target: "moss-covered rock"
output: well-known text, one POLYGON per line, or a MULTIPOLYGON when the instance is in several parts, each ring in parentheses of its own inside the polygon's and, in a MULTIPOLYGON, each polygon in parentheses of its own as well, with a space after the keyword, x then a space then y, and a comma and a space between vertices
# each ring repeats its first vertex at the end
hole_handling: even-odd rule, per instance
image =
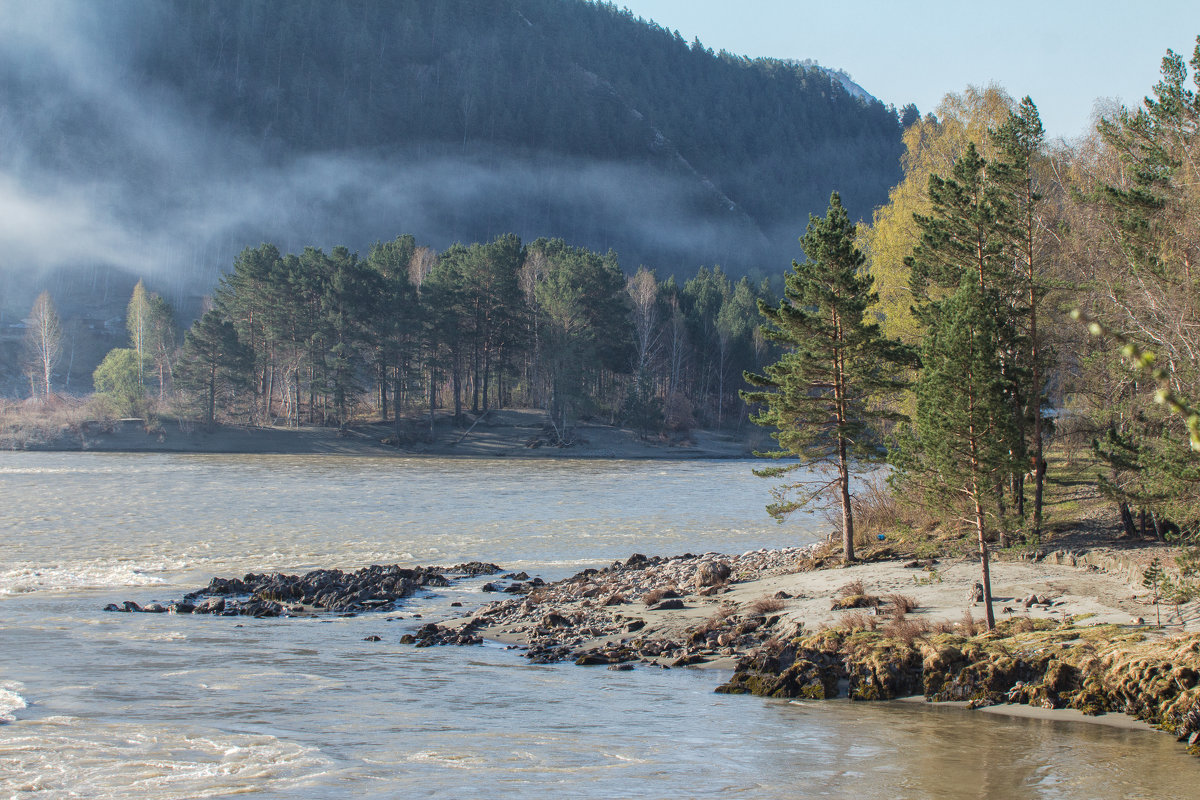
POLYGON ((1013 627, 971 637, 939 633, 909 642, 874 631, 827 630, 770 645, 740 663, 733 677, 718 692, 756 694, 767 697, 816 699, 837 697, 839 682, 846 681, 848 697, 858 700, 885 700, 921 693, 931 701, 964 700, 975 706, 1012 701, 1046 708, 1073 708, 1088 714, 1123 712, 1175 734, 1195 754, 1200 755, 1200 634, 1148 642, 1142 634, 1111 626, 1083 628, 1041 622, 1018 630, 1013 627))

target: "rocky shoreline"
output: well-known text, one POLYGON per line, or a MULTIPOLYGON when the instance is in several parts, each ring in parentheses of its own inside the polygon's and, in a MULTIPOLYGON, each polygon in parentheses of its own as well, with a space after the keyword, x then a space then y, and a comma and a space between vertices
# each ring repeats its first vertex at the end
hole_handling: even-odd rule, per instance
POLYGON ((709 666, 733 669, 732 678, 715 691, 781 698, 887 700, 917 696, 933 702, 959 702, 974 708, 1014 703, 1039 709, 1073 709, 1090 716, 1121 712, 1173 734, 1195 755, 1200 755, 1200 636, 1193 621, 1171 636, 1144 624, 1137 612, 1142 601, 1119 576, 1107 575, 1089 564, 997 562, 993 574, 1000 625, 989 633, 971 615, 980 605, 974 580, 976 564, 929 561, 889 561, 833 569, 814 547, 725 555, 714 553, 651 558, 638 554, 599 570, 589 569, 554 584, 517 584, 518 595, 491 603, 465 617, 423 627, 410 641, 420 646, 495 640, 521 650, 534 663, 567 662, 611 668, 709 666))
POLYGON ((449 586, 453 580, 503 572, 499 566, 490 563, 471 562, 448 567, 430 567, 370 566, 351 572, 334 569, 315 570, 303 575, 287 575, 279 573, 249 574, 240 579, 213 577, 208 586, 186 594, 182 599, 163 604, 155 602, 142 606, 133 601, 109 604, 102 610, 111 612, 190 614, 229 616, 249 616, 257 618, 300 616, 324 612, 355 614, 360 612, 394 610, 398 601, 425 589, 449 586))
POLYGON ((1071 709, 1089 716, 1120 712, 1176 735, 1193 755, 1200 755, 1200 607, 1176 609, 1177 623, 1168 629, 1144 625, 1146 601, 1120 572, 1107 572, 1085 559, 1060 557, 993 563, 992 573, 997 629, 987 633, 974 619, 981 614, 975 565, 968 560, 881 560, 845 566, 816 547, 750 551, 737 556, 713 553, 650 557, 640 554, 551 583, 480 561, 446 567, 371 566, 352 572, 316 570, 303 575, 249 574, 240 579, 213 578, 209 585, 169 604, 110 604, 105 611, 279 617, 390 611, 416 592, 437 590, 461 579, 496 575, 480 589, 505 595, 461 617, 422 625, 399 640, 420 647, 501 642, 534 663, 570 662, 619 669, 706 666, 732 670, 732 677, 715 691, 777 698, 887 700, 915 697, 979 708, 1007 704, 1038 709, 1071 709))

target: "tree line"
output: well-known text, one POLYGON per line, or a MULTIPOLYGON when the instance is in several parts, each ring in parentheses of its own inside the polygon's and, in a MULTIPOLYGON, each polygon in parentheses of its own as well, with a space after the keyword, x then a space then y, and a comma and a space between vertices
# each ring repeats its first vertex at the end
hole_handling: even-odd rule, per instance
MULTIPOLYGON (((1180 398, 1195 397, 1200 373, 1200 277, 1200 96, 1188 84, 1188 63, 1168 50, 1160 81, 1140 109, 1115 108, 1102 116, 1093 134, 1074 146, 1047 144, 1033 100, 1015 101, 996 86, 947 97, 939 109, 907 129, 904 179, 868 226, 852 226, 835 193, 825 219, 813 217, 803 242, 806 262, 793 264, 780 304, 763 304, 766 336, 785 345, 784 357, 746 379, 756 387, 743 396, 759 407, 754 421, 774 428, 779 457, 795 455, 833 468, 824 485, 805 477, 786 484, 771 511, 781 515, 837 489, 847 559, 855 558, 850 478, 873 461, 888 460, 895 492, 971 526, 978 540, 989 628, 991 624, 988 546, 1039 542, 1044 532, 1045 449, 1050 435, 1086 442, 1103 466, 1099 487, 1117 506, 1125 535, 1195 540, 1200 534, 1200 464, 1191 449, 1198 418, 1180 398), (1068 313, 1074 309, 1111 338, 1095 338, 1068 313)), ((1200 88, 1200 37, 1190 80, 1200 88)), ((790 473, 794 464, 760 470, 771 478, 790 473)))
POLYGON ((546 238, 526 244, 510 233, 483 244, 455 245, 439 253, 406 235, 375 244, 364 258, 344 247, 284 254, 272 243, 245 249, 220 281, 204 314, 177 338, 170 305, 138 282, 126 311, 129 346, 112 350, 94 373, 95 390, 121 414, 177 411, 210 425, 223 420, 253 424, 338 425, 367 420, 392 423, 400 440, 429 435, 440 411, 461 426, 491 409, 518 406, 544 409, 560 443, 569 443, 578 419, 633 424, 643 436, 685 431, 695 426, 740 427, 747 416, 738 395, 744 370, 758 367, 768 350, 756 327, 757 301, 770 295, 769 285, 733 280, 718 267, 703 267, 688 281, 661 280, 645 267, 626 277, 613 253, 601 254, 546 238))

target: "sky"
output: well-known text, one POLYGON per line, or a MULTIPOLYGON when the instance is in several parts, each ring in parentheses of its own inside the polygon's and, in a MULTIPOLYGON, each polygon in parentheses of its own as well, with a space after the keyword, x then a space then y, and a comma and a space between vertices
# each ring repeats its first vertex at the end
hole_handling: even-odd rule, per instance
POLYGON ((882 101, 900 107, 912 101, 924 113, 934 110, 944 94, 996 81, 1017 99, 1029 94, 1036 102, 1049 138, 1075 138, 1089 131, 1097 99, 1114 99, 1127 106, 1139 105, 1160 77, 1161 60, 1169 47, 1190 61, 1200 29, 1200 0, 1007 0, 1003 2, 954 1, 852 0, 846 3, 806 0, 616 0, 616 4, 681 35, 690 43, 695 36, 707 47, 753 57, 812 59, 825 67, 845 70, 862 87, 882 101))

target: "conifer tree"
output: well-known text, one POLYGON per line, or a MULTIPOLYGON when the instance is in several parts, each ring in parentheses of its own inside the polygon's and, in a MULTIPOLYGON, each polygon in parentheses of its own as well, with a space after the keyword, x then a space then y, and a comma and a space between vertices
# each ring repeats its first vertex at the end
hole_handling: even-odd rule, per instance
POLYGON ((988 518, 998 516, 997 497, 991 487, 1013 467, 1010 443, 1016 431, 996 345, 999 325, 994 312, 995 299, 980 290, 973 277, 965 274, 958 291, 940 303, 921 345, 921 371, 916 382, 917 410, 913 426, 900 432, 890 455, 899 481, 923 488, 931 507, 950 508, 967 504, 967 518, 977 531, 988 629, 993 628, 988 543, 988 518))
POLYGON ((868 401, 875 394, 900 389, 900 367, 908 360, 906 351, 897 343, 883 337, 877 324, 868 321, 865 311, 877 299, 871 290, 873 279, 862 270, 864 256, 854 245, 855 225, 851 223, 838 194, 834 192, 825 218, 811 216, 802 245, 807 260, 794 263, 785 278, 784 297, 776 307, 760 301, 759 309, 766 321, 761 330, 766 338, 783 346, 785 351, 779 361, 765 368, 763 375, 745 372, 745 379, 758 390, 741 393, 744 400, 764 406, 752 419, 757 424, 772 428, 780 449, 766 454, 773 458, 797 457, 799 462, 755 471, 759 476, 776 478, 821 465, 836 468, 836 478, 819 486, 805 476, 774 489, 776 500, 767 510, 778 520, 820 496, 827 488, 836 487, 842 514, 843 554, 847 561, 855 560, 850 481, 855 468, 882 459, 878 436, 882 423, 895 415, 871 406, 868 401))
MULTIPOLYGON (((1042 409, 1046 358, 1038 328, 1040 304, 1046 293, 1044 274, 1044 242, 1043 197, 1039 191, 1035 163, 1041 152, 1044 140, 1044 131, 1036 106, 1027 95, 992 136, 1000 157, 993 171, 997 185, 1005 200, 1006 217, 1004 227, 1015 270, 1010 302, 1020 313, 1024 346, 1018 352, 1029 382, 1015 394, 1022 407, 1021 421, 1032 428, 1027 442, 1032 452, 1034 483, 1033 511, 1030 536, 1037 541, 1041 534, 1046 463, 1043 456, 1044 424, 1042 409)), ((1023 501, 1023 480, 1018 484, 1017 501, 1023 501)))
POLYGON ((180 356, 178 378, 183 387, 202 398, 204 424, 211 427, 215 418, 217 392, 250 383, 254 364, 253 351, 241 342, 232 323, 222 319, 217 310, 210 310, 188 330, 180 356))
POLYGON ((1025 444, 1017 418, 1023 414, 1020 389, 1025 382, 1024 367, 1019 355, 1022 347, 1013 311, 1014 276, 1006 237, 1009 230, 1009 206, 990 174, 989 164, 981 157, 973 143, 969 143, 947 179, 931 173, 928 186, 932 209, 928 216, 915 216, 922 233, 921 241, 906 262, 911 269, 910 279, 913 296, 923 302, 913 310, 927 337, 932 330, 944 324, 946 296, 959 291, 968 280, 977 288, 975 301, 988 306, 980 311, 991 317, 993 356, 1012 420, 1002 429, 1009 438, 998 444, 1008 449, 1011 472, 991 475, 1003 540, 1007 536, 1008 525, 1004 496, 1024 462, 1025 444))

